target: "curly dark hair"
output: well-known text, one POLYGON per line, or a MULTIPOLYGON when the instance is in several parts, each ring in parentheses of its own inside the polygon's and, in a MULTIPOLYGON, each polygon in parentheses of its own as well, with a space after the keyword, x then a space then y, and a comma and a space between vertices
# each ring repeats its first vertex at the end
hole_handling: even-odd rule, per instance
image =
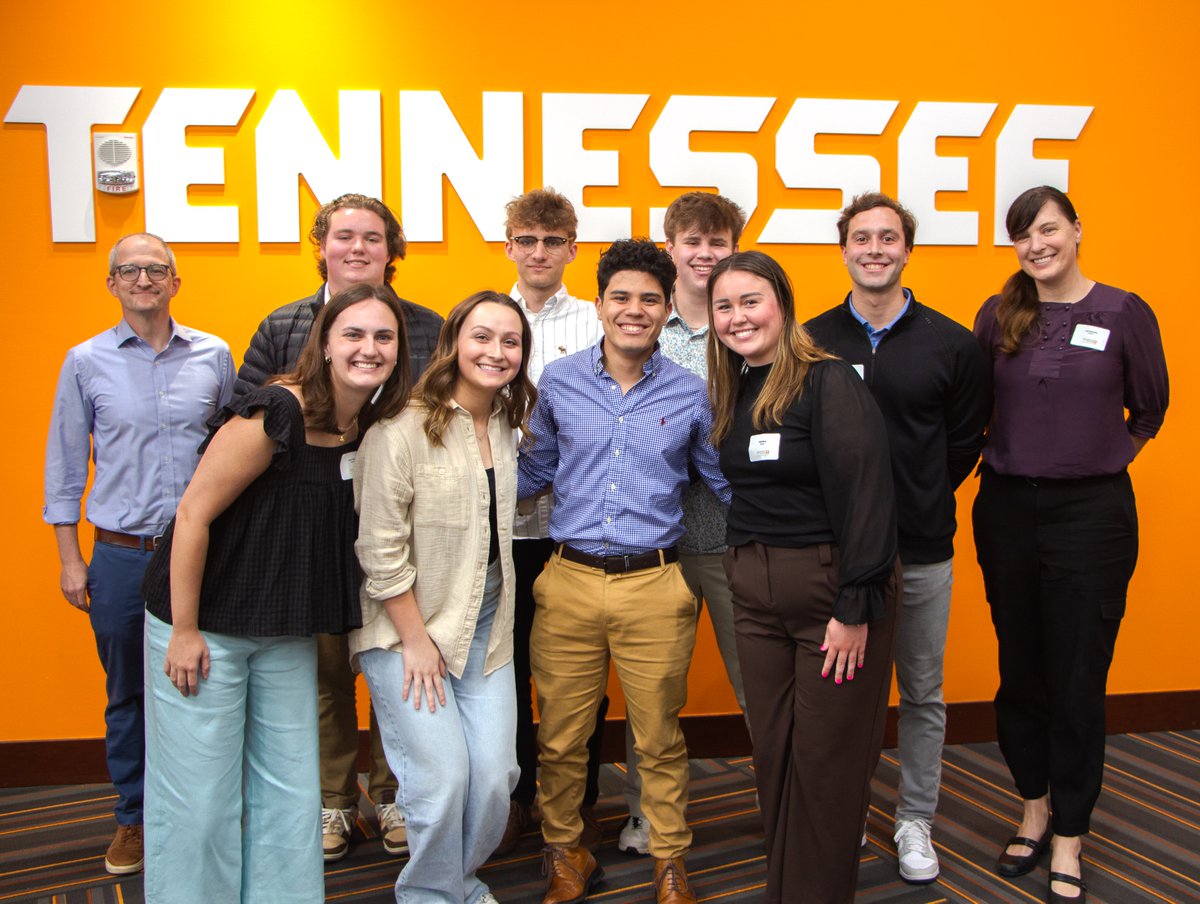
POLYGON ((880 207, 889 209, 896 213, 901 222, 906 248, 911 251, 914 245, 917 222, 915 216, 899 202, 887 195, 880 192, 867 192, 854 197, 851 202, 841 213, 837 222, 840 245, 843 249, 847 246, 849 223, 855 216, 880 207))
POLYGON ((664 299, 670 299, 676 276, 676 269, 669 254, 655 245, 649 238, 632 238, 616 241, 601 254, 597 269, 598 294, 602 297, 612 277, 621 271, 634 271, 647 273, 661 284, 664 299))

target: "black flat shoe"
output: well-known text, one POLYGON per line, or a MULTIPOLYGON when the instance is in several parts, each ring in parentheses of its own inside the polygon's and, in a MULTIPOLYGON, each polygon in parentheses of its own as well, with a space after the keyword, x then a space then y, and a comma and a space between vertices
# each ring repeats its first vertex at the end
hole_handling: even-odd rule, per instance
POLYGON ((1006 844, 996 863, 995 870, 999 875, 1009 878, 1013 878, 1025 875, 1031 871, 1048 848, 1053 833, 1049 825, 1041 839, 1037 840, 1022 836, 1014 836, 1006 844), (1029 854, 1017 855, 1009 854, 1007 848, 1013 845, 1022 845, 1030 849, 1029 854))
POLYGON ((1084 904, 1086 900, 1086 885, 1081 879, 1067 874, 1051 871, 1049 875, 1049 882, 1047 896, 1047 904, 1084 904), (1079 888, 1079 894, 1070 898, 1054 891, 1052 887, 1053 882, 1058 882, 1079 888))

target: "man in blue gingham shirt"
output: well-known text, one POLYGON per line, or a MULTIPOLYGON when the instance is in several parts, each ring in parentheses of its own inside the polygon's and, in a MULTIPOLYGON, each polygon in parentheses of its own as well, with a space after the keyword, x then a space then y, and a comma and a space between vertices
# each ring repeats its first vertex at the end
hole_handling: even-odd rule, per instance
POLYGON ((686 679, 695 637, 696 603, 681 574, 675 544, 683 534, 681 499, 689 480, 689 463, 725 505, 731 496, 710 442, 711 414, 703 381, 661 354, 656 341, 668 314, 675 269, 670 256, 645 239, 613 243, 599 260, 597 310, 605 335, 599 344, 549 364, 540 378, 538 403, 529 424, 534 443, 521 456, 519 496, 526 499, 553 485, 556 501, 549 528, 557 549, 533 588, 537 610, 530 642, 531 664, 539 699, 540 802, 549 900, 579 900, 600 873, 593 856, 580 842, 582 826, 578 812, 584 786, 587 741, 606 683, 610 658, 621 681, 634 734, 643 784, 642 807, 649 824, 656 892, 674 892, 676 901, 692 901, 683 862, 692 838, 685 819, 688 775, 687 751, 677 717, 686 699, 686 679))

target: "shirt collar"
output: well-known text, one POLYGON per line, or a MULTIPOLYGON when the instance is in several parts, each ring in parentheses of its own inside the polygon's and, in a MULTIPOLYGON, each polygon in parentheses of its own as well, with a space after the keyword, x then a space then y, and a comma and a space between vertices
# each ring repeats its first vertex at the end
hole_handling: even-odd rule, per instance
POLYGON ((692 329, 680 315, 674 306, 666 321, 664 328, 673 327, 681 329, 689 336, 705 335, 710 327, 707 322, 698 328, 692 329))
MULTIPOLYGON (((552 309, 570 297, 569 293, 564 283, 554 295, 547 299, 542 309, 544 311, 552 309)), ((526 301, 520 292, 518 283, 514 283, 513 287, 509 294, 518 304, 527 315, 535 315, 529 308, 526 301)))
MULTIPOLYGON (((140 342, 144 342, 123 316, 115 328, 116 343, 119 348, 132 339, 140 342)), ((167 343, 168 347, 177 339, 189 343, 194 339, 189 329, 178 325, 171 317, 170 321, 171 335, 167 343)))
POLYGON ((872 334, 881 334, 891 329, 908 311, 912 302, 912 294, 909 289, 903 288, 905 303, 892 321, 878 328, 873 327, 857 310, 854 306, 851 292, 847 297, 847 303, 848 309, 852 316, 872 334))
MULTIPOLYGON (((603 362, 603 337, 589 349, 591 359, 592 371, 598 377, 605 373, 603 362)), ((660 344, 656 341, 654 349, 650 357, 643 364, 643 375, 647 376, 652 374, 660 367, 662 356, 660 344)))

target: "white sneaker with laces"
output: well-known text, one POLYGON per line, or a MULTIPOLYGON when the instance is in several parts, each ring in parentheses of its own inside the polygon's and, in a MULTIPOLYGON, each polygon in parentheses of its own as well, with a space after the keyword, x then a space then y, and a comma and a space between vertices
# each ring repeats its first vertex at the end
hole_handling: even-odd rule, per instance
POLYGON ((334 862, 340 860, 348 853, 352 828, 357 816, 357 808, 340 809, 334 808, 322 808, 322 844, 325 862, 334 862))
POLYGON ((408 847, 405 817, 394 802, 377 804, 376 813, 379 824, 379 829, 384 849, 389 855, 400 856, 408 853, 408 847))
POLYGON ((649 831, 647 822, 643 817, 630 816, 623 826, 619 837, 618 848, 625 853, 633 855, 649 855, 649 831))
POLYGON ((929 823, 922 819, 903 819, 897 821, 894 836, 897 847, 899 874, 904 881, 911 884, 926 884, 936 881, 940 872, 937 854, 933 846, 930 834, 931 828, 929 823))

